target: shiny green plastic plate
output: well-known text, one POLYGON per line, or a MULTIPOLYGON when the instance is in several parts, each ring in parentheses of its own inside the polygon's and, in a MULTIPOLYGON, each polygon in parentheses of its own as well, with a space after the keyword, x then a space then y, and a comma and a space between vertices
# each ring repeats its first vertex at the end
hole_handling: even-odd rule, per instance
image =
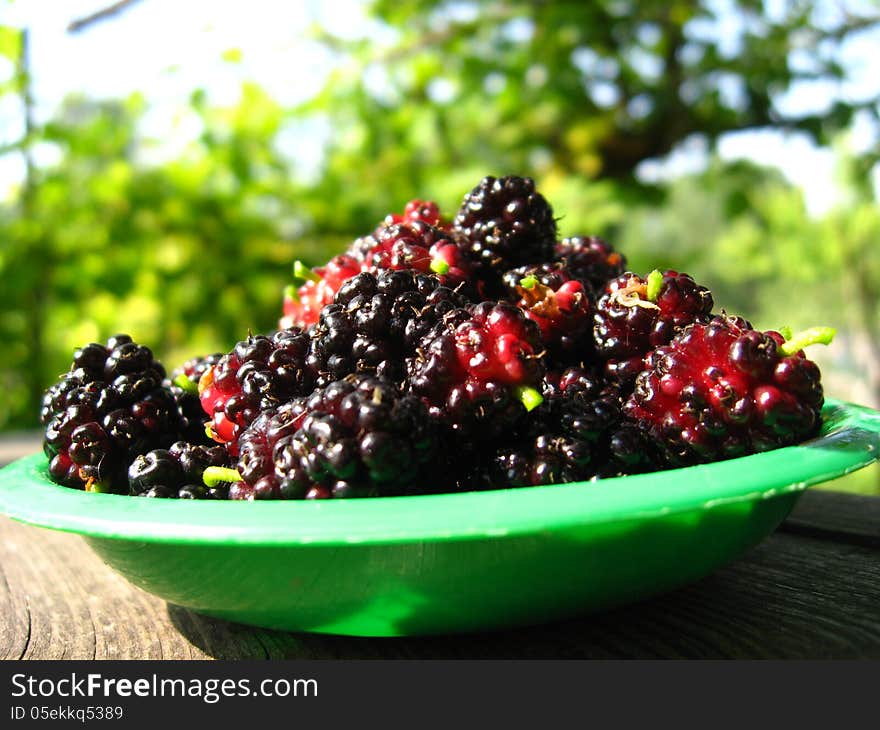
POLYGON ((43 455, 29 456, 0 470, 0 511, 25 523, 82 534, 102 559, 134 584, 173 603, 220 618, 278 629, 375 636, 392 636, 471 631, 537 623, 572 616, 639 599, 702 578, 757 543, 779 526, 804 488, 865 467, 880 456, 880 411, 828 400, 821 435, 798 446, 707 465, 585 483, 442 495, 306 502, 221 502, 144 499, 71 490, 49 482, 43 455))

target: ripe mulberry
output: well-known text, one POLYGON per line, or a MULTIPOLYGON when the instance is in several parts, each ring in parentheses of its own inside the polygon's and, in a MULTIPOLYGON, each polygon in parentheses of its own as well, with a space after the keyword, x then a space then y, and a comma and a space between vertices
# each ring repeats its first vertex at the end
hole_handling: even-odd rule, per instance
POLYGON ((44 425, 44 451, 50 460, 49 473, 53 480, 67 486, 94 491, 119 491, 125 489, 127 465, 138 455, 169 444, 178 439, 180 424, 176 404, 170 391, 162 386, 165 370, 149 349, 136 343, 127 335, 118 335, 109 339, 105 345, 93 343, 77 350, 69 372, 57 383, 48 389, 44 397, 41 420, 44 425))
POLYGON ((514 428, 523 415, 541 400, 540 388, 544 371, 542 343, 538 326, 514 305, 506 302, 485 302, 449 312, 420 342, 416 355, 408 361, 407 389, 425 399, 433 416, 460 433, 479 441, 496 438, 514 428))
POLYGON ((603 239, 593 236, 578 236, 564 239, 555 245, 555 259, 569 271, 572 277, 580 281, 598 297, 610 281, 622 275, 626 270, 626 258, 603 239))
POLYGON ((198 385, 202 407, 210 420, 211 435, 217 442, 229 444, 233 451, 239 435, 261 412, 277 406, 297 396, 311 393, 317 377, 307 364, 310 342, 309 334, 295 328, 276 332, 272 336, 253 335, 237 343, 235 347, 204 373, 198 385))
POLYGON ((502 271, 523 265, 535 264, 551 260, 556 239, 556 224, 550 204, 535 188, 532 178, 512 176, 497 178, 488 175, 465 197, 452 226, 465 237, 475 258, 485 264, 502 271))
POLYGON ((202 445, 195 445, 181 441, 175 443, 168 449, 156 449, 137 457, 128 468, 128 481, 130 494, 139 496, 190 499, 226 499, 228 488, 221 487, 209 488, 203 483, 203 474, 208 467, 229 467, 229 454, 220 446, 209 447, 202 445))
POLYGON ((448 312, 467 305, 468 300, 458 293, 442 285, 436 277, 409 271, 380 270, 376 274, 364 272, 346 282, 337 294, 334 302, 323 310, 319 321, 313 330, 308 365, 317 375, 317 385, 325 385, 355 372, 369 372, 401 383, 406 373, 405 359, 414 355, 421 338, 448 312))
POLYGON ((503 278, 511 297, 530 319, 538 324, 548 353, 548 362, 555 366, 570 365, 595 358, 592 338, 593 312, 591 296, 580 281, 575 280, 564 266, 557 264, 544 264, 517 268, 506 273, 503 278))
POLYGON ((256 420, 241 438, 239 468, 243 482, 234 486, 229 496, 240 499, 311 499, 386 496, 421 491, 430 477, 422 471, 432 460, 438 445, 435 424, 429 419, 424 405, 415 396, 402 394, 393 382, 370 375, 358 374, 319 389, 310 396, 282 406, 256 420))
POLYGON ((713 305, 713 299, 708 289, 697 284, 689 275, 669 270, 662 273, 656 270, 644 278, 628 272, 609 283, 596 306, 594 321, 594 338, 599 356, 606 361, 606 373, 610 379, 625 384, 630 384, 642 369, 644 356, 657 347, 667 344, 677 332, 691 323, 708 321, 713 305))
POLYGON ((816 434, 819 428, 823 394, 818 366, 806 358, 801 348, 815 342, 829 342, 833 331, 819 327, 787 342, 777 331, 759 332, 739 317, 717 316, 707 324, 695 323, 678 334, 668 345, 653 351, 647 361, 648 368, 638 376, 634 391, 625 405, 626 414, 645 427, 664 450, 671 464, 682 465, 719 460, 797 443, 816 434))

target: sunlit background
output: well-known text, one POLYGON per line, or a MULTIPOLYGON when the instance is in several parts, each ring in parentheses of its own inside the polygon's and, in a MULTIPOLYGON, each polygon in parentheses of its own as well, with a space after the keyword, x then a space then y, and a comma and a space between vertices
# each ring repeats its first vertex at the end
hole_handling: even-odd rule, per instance
MULTIPOLYGON (((639 274, 658 266, 686 271, 713 290, 717 305, 762 327, 832 325, 840 332, 830 349, 811 353, 822 365, 827 394, 880 407, 880 5, 874 2, 476 2, 229 2, 0 0, 0 336, 0 431, 35 429, 40 393, 65 369, 74 346, 124 330, 153 348, 170 368, 190 356, 226 349, 249 331, 272 330, 294 259, 318 265, 414 197, 432 198, 453 215, 463 195, 486 174, 530 174, 554 207, 562 235, 599 234, 616 244, 639 274)), ((834 487, 880 494, 880 470, 874 468, 835 483, 834 487)))

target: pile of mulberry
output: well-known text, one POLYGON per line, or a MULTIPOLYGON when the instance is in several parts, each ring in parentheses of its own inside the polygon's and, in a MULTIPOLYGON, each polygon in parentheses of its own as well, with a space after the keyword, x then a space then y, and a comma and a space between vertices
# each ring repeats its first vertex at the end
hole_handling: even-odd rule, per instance
POLYGON ((312 269, 293 261, 293 283, 284 290, 278 331, 244 336, 227 351, 189 361, 168 375, 149 349, 122 335, 77 349, 68 373, 46 391, 41 415, 49 476, 59 484, 82 489, 164 499, 308 500, 415 495, 574 483, 585 489, 614 488, 609 479, 731 458, 798 444, 820 432, 823 394, 818 366, 803 353, 805 346, 831 342, 831 328, 815 328, 799 334, 756 330, 743 318, 718 311, 709 289, 675 268, 636 273, 608 241, 594 235, 559 236, 553 207, 529 176, 489 176, 476 183, 451 215, 429 198, 414 198, 367 229, 323 265, 312 269))

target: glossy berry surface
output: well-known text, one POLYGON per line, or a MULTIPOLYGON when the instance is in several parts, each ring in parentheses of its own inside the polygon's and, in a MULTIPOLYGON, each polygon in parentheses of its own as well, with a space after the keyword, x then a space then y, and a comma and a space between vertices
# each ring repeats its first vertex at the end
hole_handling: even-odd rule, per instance
POLYGON ((591 296, 580 281, 576 280, 564 266, 557 264, 542 264, 534 266, 520 267, 505 273, 503 279, 512 299, 528 318, 537 324, 548 352, 548 361, 569 364, 594 358, 592 337, 593 315, 591 296))
POLYGON ((779 333, 754 331, 746 321, 735 317, 718 316, 707 323, 690 325, 667 345, 654 351, 648 359, 648 369, 638 376, 634 392, 625 405, 627 415, 646 427, 674 465, 690 464, 740 456, 800 442, 816 433, 819 427, 823 395, 818 367, 801 352, 787 356, 779 350, 785 339, 779 333))
POLYGON ((562 436, 541 434, 525 443, 499 449, 493 456, 488 471, 488 477, 491 484, 497 488, 503 488, 546 485, 578 481, 589 479, 592 473, 592 465, 593 458, 589 444, 583 440, 562 436))
POLYGON ((194 444, 212 444, 205 431, 205 423, 208 419, 201 405, 198 389, 199 382, 204 373, 221 360, 222 352, 191 359, 172 371, 170 375, 163 383, 169 389, 175 401, 180 420, 179 434, 182 440, 194 444))
POLYGON ((355 372, 367 372, 401 382, 406 372, 405 359, 413 356, 422 337, 450 311, 467 305, 468 301, 464 296, 442 285, 437 277, 410 271, 381 270, 376 273, 364 272, 349 280, 342 286, 333 303, 322 310, 321 317, 313 330, 308 362, 309 368, 317 374, 318 385, 325 385, 355 372))
POLYGON ((315 375, 306 363, 310 344, 309 334, 295 328, 276 332, 271 336, 253 335, 237 343, 231 352, 226 354, 202 376, 199 386, 201 405, 209 419, 212 437, 218 442, 230 444, 233 452, 240 433, 263 411, 277 406, 296 396, 309 394, 315 385, 315 375))
POLYGON ((438 447, 436 428, 427 415, 425 406, 415 396, 401 394, 397 386, 388 380, 368 375, 354 375, 317 390, 306 399, 300 399, 260 418, 242 435, 240 467, 243 481, 230 496, 241 499, 281 498, 294 499, 346 498, 403 494, 419 488, 426 476, 422 471, 431 461, 438 447))
POLYGON ((171 445, 169 449, 156 449, 137 457, 128 468, 128 481, 130 494, 140 496, 191 499, 225 499, 227 495, 227 487, 209 488, 203 482, 203 475, 206 468, 212 466, 224 467, 229 465, 229 455, 223 447, 217 446, 210 447, 199 444, 191 444, 181 441, 171 445))
POLYGON ((370 236, 359 239, 354 243, 350 253, 361 261, 364 269, 376 273, 381 270, 410 270, 421 273, 436 275, 442 284, 451 288, 468 288, 471 282, 473 265, 467 256, 465 247, 446 232, 418 220, 407 223, 399 223, 381 226, 370 236))
POLYGON ((545 376, 543 390, 546 399, 534 413, 532 434, 561 434, 581 439, 589 443, 592 450, 591 477, 607 477, 655 471, 666 467, 662 454, 655 446, 646 432, 624 414, 625 391, 616 384, 607 384, 600 370, 581 367, 570 367, 561 372, 550 372, 545 376))
POLYGON ((276 447, 283 438, 289 444, 289 439, 298 429, 307 414, 306 403, 309 398, 301 397, 261 413, 242 434, 238 443, 239 456, 237 467, 242 479, 230 488, 230 498, 238 500, 267 499, 290 499, 315 498, 318 493, 311 490, 319 486, 313 482, 299 464, 283 460, 276 464, 276 447))
POLYGON ((712 313, 713 301, 710 291, 695 282, 689 275, 667 270, 661 274, 657 272, 644 278, 631 273, 627 273, 610 282, 596 305, 594 321, 594 338, 598 354, 606 363, 606 373, 611 379, 624 383, 631 383, 642 369, 644 356, 657 347, 667 344, 678 331, 695 322, 706 322, 712 313), (648 278, 656 277, 655 291, 651 293, 648 278))
POLYGON ((572 276, 583 283, 592 292, 600 296, 609 282, 626 272, 626 258, 604 240, 594 236, 577 236, 563 239, 554 246, 555 260, 565 266, 572 276))
POLYGON ((514 305, 506 302, 484 302, 467 308, 450 312, 420 341, 416 356, 409 360, 407 386, 410 391, 425 399, 433 415, 454 428, 481 437, 490 437, 507 429, 526 412, 517 395, 519 388, 540 388, 543 374, 543 345, 538 326, 514 305))
POLYGON ((601 443, 609 424, 600 401, 593 399, 578 399, 560 394, 544 399, 542 404, 527 415, 522 427, 524 432, 513 444, 503 446, 495 452, 489 470, 493 483, 503 487, 534 486, 590 479, 596 473, 597 448, 601 443))
POLYGON ((465 196, 452 225, 468 242, 473 256, 483 263, 503 271, 522 265, 551 261, 556 240, 556 224, 550 204, 535 188, 532 178, 514 176, 500 177, 487 176, 470 192, 465 196))
POLYGON ((125 334, 109 338, 106 344, 92 343, 76 350, 69 372, 45 392, 41 416, 44 427, 44 451, 50 459, 49 472, 53 480, 67 486, 95 491, 117 491, 125 487, 125 470, 134 457, 151 449, 169 444, 178 438, 180 425, 176 404, 170 391, 162 386, 165 370, 148 348, 138 344, 125 334))
POLYGON ((332 258, 325 266, 317 268, 312 272, 315 278, 308 280, 300 286, 291 285, 284 291, 283 308, 283 315, 279 323, 279 329, 306 328, 318 320, 321 309, 332 301, 335 294, 344 282, 362 270, 362 263, 350 256, 342 254, 332 258))

